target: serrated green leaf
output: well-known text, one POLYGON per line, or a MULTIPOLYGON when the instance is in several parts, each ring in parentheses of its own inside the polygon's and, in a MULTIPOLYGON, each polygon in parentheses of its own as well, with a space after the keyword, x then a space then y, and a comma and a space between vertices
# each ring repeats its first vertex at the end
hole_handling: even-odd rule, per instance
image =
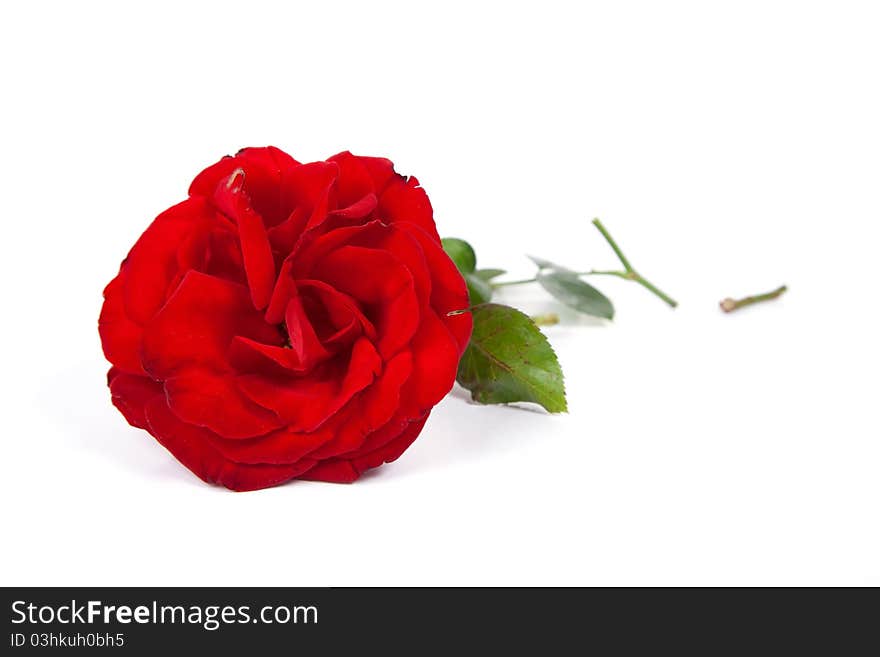
POLYGON ((611 320, 614 315, 614 309, 611 301, 595 288, 582 280, 573 272, 563 269, 542 269, 536 276, 537 281, 551 294, 558 300, 570 307, 582 313, 611 320))
POLYGON ((444 250, 457 267, 462 274, 468 274, 474 272, 476 265, 476 256, 474 251, 470 244, 463 240, 458 238, 442 238, 441 243, 444 250))
POLYGON ((506 273, 506 270, 500 269, 490 268, 485 269, 480 269, 473 272, 474 276, 475 276, 485 281, 489 281, 493 279, 506 273))
POLYGON ((472 400, 485 404, 506 403, 524 401, 537 403, 552 413, 567 411, 564 387, 563 374, 555 353, 546 338, 528 316, 513 308, 498 304, 486 304, 472 309, 474 325, 471 339, 459 365, 457 381, 471 392, 472 400))

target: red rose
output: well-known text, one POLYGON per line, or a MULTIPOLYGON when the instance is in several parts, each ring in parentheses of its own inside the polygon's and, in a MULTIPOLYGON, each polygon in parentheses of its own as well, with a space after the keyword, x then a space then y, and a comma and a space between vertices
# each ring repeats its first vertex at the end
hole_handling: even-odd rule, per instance
POLYGON ((342 153, 322 162, 301 164, 275 147, 245 149, 212 165, 193 180, 188 199, 159 215, 139 239, 104 292, 99 328, 105 355, 112 365, 107 376, 113 402, 132 425, 146 430, 200 478, 238 490, 259 489, 297 478, 337 482, 353 482, 363 471, 397 458, 417 437, 433 406, 450 390, 472 327, 469 314, 447 315, 468 305, 465 282, 441 247, 428 198, 416 179, 399 176, 389 160, 342 153))

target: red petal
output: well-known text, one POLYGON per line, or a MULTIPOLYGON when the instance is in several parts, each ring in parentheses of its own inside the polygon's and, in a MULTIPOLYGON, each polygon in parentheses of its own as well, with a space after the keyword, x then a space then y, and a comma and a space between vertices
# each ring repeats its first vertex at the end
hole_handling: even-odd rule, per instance
POLYGON ((122 371, 138 374, 144 374, 139 355, 142 337, 142 328, 130 320, 125 313, 122 292, 124 286, 123 279, 125 274, 121 271, 107 286, 104 291, 104 302, 99 319, 98 325, 104 353, 108 361, 122 371))
POLYGON ((433 209, 426 193, 419 185, 418 181, 414 176, 405 181, 401 178, 392 179, 385 191, 380 195, 377 215, 387 223, 408 222, 416 224, 428 233, 435 242, 439 243, 440 239, 433 218, 433 209))
POLYGON ((206 482, 220 484, 237 491, 255 490, 281 484, 297 476, 314 465, 313 461, 304 459, 295 463, 282 465, 266 464, 253 465, 236 463, 223 458, 210 442, 210 431, 181 422, 170 410, 163 398, 156 398, 147 405, 146 415, 152 435, 178 459, 181 463, 206 482))
POLYGON ((371 384, 376 376, 381 372, 382 362, 371 343, 364 337, 355 343, 351 353, 350 361, 341 363, 344 373, 334 364, 319 368, 311 375, 303 377, 276 377, 258 374, 240 376, 238 380, 240 389, 251 399, 262 407, 273 410, 293 432, 310 432, 315 430, 343 407, 357 393, 371 384))
POLYGON ((355 469, 349 461, 339 460, 328 460, 320 462, 311 469, 298 477, 301 479, 315 481, 321 481, 329 483, 351 483, 358 479, 360 472, 355 469))
POLYGON ((389 358, 409 342, 419 324, 419 302, 415 292, 413 276, 402 263, 387 251, 353 246, 343 246, 325 256, 313 271, 314 276, 358 300, 361 304, 373 309, 368 315, 374 321, 379 338, 377 346, 384 359, 389 358))
MULTIPOLYGON (((296 432, 283 428, 263 436, 247 439, 233 440, 212 434, 210 438, 211 444, 226 458, 241 464, 254 464, 267 463, 279 465, 296 463, 302 460, 313 451, 329 441, 335 432, 343 423, 334 419, 313 432, 308 433, 296 432)), ((307 460, 313 464, 317 462, 310 455, 307 460)))
POLYGON ((239 336, 235 336, 230 346, 229 353, 230 364, 240 373, 258 373, 263 372, 279 374, 290 373, 302 374, 308 371, 307 367, 302 363, 298 355, 291 348, 269 345, 239 336))
POLYGON ((192 271, 186 275, 178 288, 162 309, 144 329, 142 358, 145 370, 158 379, 166 379, 190 365, 205 365, 222 372, 229 369, 227 351, 234 336, 238 335, 262 342, 279 345, 283 343, 283 337, 276 327, 267 324, 252 305, 247 289, 237 284, 192 271))
POLYGON ((308 455, 312 458, 321 459, 340 456, 361 448, 368 436, 389 422, 399 407, 400 389, 411 374, 412 368, 412 358, 408 352, 401 352, 387 363, 383 374, 369 387, 362 392, 350 405, 353 411, 351 421, 345 423, 331 440, 308 455))
POLYGON ((393 162, 386 158, 363 156, 354 156, 367 171, 373 180, 375 190, 379 192, 383 191, 394 178, 403 178, 394 172, 393 162))
POLYGON ((347 459, 332 459, 321 461, 311 469, 297 477, 301 479, 336 483, 351 483, 359 478, 360 474, 366 470, 397 459, 412 443, 420 433, 427 419, 427 415, 419 420, 406 424, 403 429, 396 433, 382 446, 364 455, 351 460, 347 459))
POLYGON ((210 197, 213 193, 217 185, 220 181, 229 177, 241 164, 235 157, 227 155, 222 158, 217 162, 209 166, 199 173, 191 183, 188 192, 189 196, 195 196, 210 197))
POLYGON ((279 324, 284 320, 284 316, 290 299, 297 294, 296 284, 291 273, 293 264, 291 260, 287 260, 283 262, 269 304, 266 310, 265 317, 266 322, 270 324, 279 324))
MULTIPOLYGON (((381 230, 375 230, 356 236, 350 243, 356 246, 362 246, 387 251, 406 266, 413 278, 417 295, 423 304, 429 304, 432 299, 432 285, 431 274, 423 247, 419 240, 408 231, 400 229, 397 224, 393 226, 383 226, 381 230)), ((441 247, 430 242, 429 247, 433 250, 441 247)), ((419 230, 415 225, 410 225, 410 230, 419 230)), ((464 285, 461 275, 457 274, 458 280, 464 285)))
POLYGON ((187 423, 207 428, 224 437, 233 439, 248 438, 265 434, 281 427, 283 423, 275 414, 251 400, 240 391, 232 375, 223 375, 199 369, 191 369, 185 373, 169 378, 164 385, 168 404, 177 417, 187 423))
MULTIPOLYGON (((281 192, 283 196, 283 203, 291 210, 285 220, 290 221, 294 218, 293 212, 297 209, 296 218, 297 227, 288 226, 282 234, 293 235, 298 238, 300 233, 307 227, 315 226, 323 222, 329 209, 331 192, 338 173, 338 167, 335 163, 315 162, 292 169, 283 177, 281 192)), ((289 253, 295 242, 284 245, 275 243, 275 248, 284 253, 289 253)))
POLYGON ((210 275, 243 285, 248 285, 240 243, 235 225, 229 224, 228 229, 222 230, 213 229, 205 239, 206 245, 206 261, 204 267, 197 270, 210 275))
POLYGON ((299 206, 294 209, 286 220, 268 230, 267 233, 271 244, 275 252, 284 257, 292 251, 303 231, 310 216, 310 211, 307 211, 304 206, 299 206))
POLYGON ((468 308, 469 304, 466 284, 457 268, 439 244, 435 242, 427 233, 414 224, 402 223, 397 226, 408 233, 419 242, 431 274, 432 283, 431 294, 431 305, 452 333, 459 346, 459 354, 463 353, 471 336, 472 320, 470 313, 463 313, 449 316, 450 312, 468 308))
POLYGON ((428 311, 423 314, 420 326, 410 345, 413 358, 413 373, 403 390, 401 402, 401 412, 408 417, 419 417, 439 402, 450 390, 454 383, 459 361, 459 347, 449 330, 433 311, 428 311))
POLYGON ((147 428, 144 412, 145 405, 155 397, 164 395, 164 391, 161 385, 144 376, 133 375, 112 368, 108 374, 108 382, 113 403, 131 425, 143 429, 147 428))
POLYGON ((285 264, 290 263, 292 275, 296 278, 311 278, 310 273, 317 263, 327 255, 356 239, 366 239, 369 235, 381 232, 388 229, 379 221, 372 221, 362 225, 336 228, 327 232, 313 231, 306 235, 287 259, 285 264))
POLYGON ((422 418, 406 424, 402 431, 395 437, 389 440, 385 444, 366 454, 352 460, 353 467, 361 472, 395 460, 411 445, 420 433, 428 417, 429 413, 422 418))
POLYGON ((354 460, 370 453, 382 447, 398 436, 409 425, 410 419, 400 413, 394 413, 392 417, 386 423, 369 434, 358 448, 347 454, 342 457, 350 460, 354 460))
POLYGON ((367 168, 361 163, 359 159, 346 150, 328 159, 339 166, 339 174, 336 181, 336 188, 338 207, 346 207, 356 203, 366 196, 377 192, 373 178, 367 168))
POLYGON ((236 169, 229 177, 220 181, 214 193, 213 200, 219 210, 234 221, 237 225, 244 265, 253 303, 257 309, 264 309, 268 304, 275 280, 275 265, 271 248, 262 217, 251 207, 250 200, 242 188, 247 176, 242 169, 236 169))
POLYGON ((344 189, 340 193, 340 207, 344 204, 343 198, 347 196, 349 200, 356 197, 365 190, 381 193, 394 178, 402 179, 403 177, 395 173, 392 162, 385 158, 352 155, 349 151, 345 151, 327 159, 340 164, 340 186, 344 189))
POLYGON ((305 457, 317 460, 333 457, 358 449, 375 429, 384 425, 391 419, 399 404, 399 389, 411 372, 411 356, 405 352, 398 355, 387 364, 384 372, 373 384, 359 394, 343 409, 334 415, 314 432, 294 432, 286 428, 257 438, 242 440, 229 440, 218 437, 212 438, 212 442, 226 457, 241 463, 290 463, 305 457))
POLYGON ((350 296, 346 295, 324 282, 308 279, 298 280, 298 286, 303 294, 308 294, 314 297, 317 303, 321 304, 331 323, 336 328, 337 333, 324 339, 325 344, 334 340, 339 333, 354 325, 365 335, 372 340, 376 338, 376 330, 372 323, 363 313, 358 305, 350 296))
POLYGON ((246 174, 245 190, 250 198, 253 207, 270 226, 279 223, 287 218, 293 206, 287 206, 281 192, 284 177, 302 165, 281 150, 271 146, 262 148, 244 148, 233 157, 224 158, 198 175, 190 186, 190 196, 212 196, 218 184, 229 177, 236 169, 241 168, 246 174))
POLYGON ((288 336, 288 343, 306 369, 310 369, 313 365, 326 359, 330 354, 318 338, 313 326, 303 307, 302 300, 297 292, 290 297, 285 313, 285 323, 288 336))
POLYGON ((293 260, 286 260, 284 264, 265 315, 267 322, 274 324, 285 320, 289 344, 296 354, 299 363, 306 369, 328 357, 334 344, 343 341, 346 335, 355 335, 356 329, 361 328, 369 336, 375 335, 375 329, 353 300, 322 282, 307 279, 295 282, 291 274, 293 260), (313 311, 320 305, 319 320, 326 319, 338 323, 328 331, 326 327, 313 325, 313 317, 306 309, 307 302, 313 311), (304 296, 300 294, 299 286, 303 287, 304 296), (318 335, 319 328, 323 334, 318 335))
POLYGON ((344 206, 330 212, 329 214, 335 217, 348 220, 357 219, 363 219, 369 216, 378 205, 378 200, 375 194, 371 192, 350 205, 344 206))
POLYGON ((169 295, 174 291, 171 285, 179 280, 181 273, 178 264, 178 250, 180 245, 192 236, 193 232, 210 232, 211 225, 216 222, 216 214, 203 199, 189 199, 164 212, 157 217, 138 240, 121 267, 125 272, 123 293, 127 316, 136 323, 142 325, 149 321, 162 306, 169 295))

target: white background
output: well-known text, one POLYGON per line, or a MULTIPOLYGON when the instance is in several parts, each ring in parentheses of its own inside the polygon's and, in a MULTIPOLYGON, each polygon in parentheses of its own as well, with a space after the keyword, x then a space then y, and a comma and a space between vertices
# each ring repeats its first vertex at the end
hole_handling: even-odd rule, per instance
MULTIPOLYGON (((873 2, 455 3, 211 2, 201 3, 5 3, 0 16, 2 243, 2 579, 2 584, 181 585, 560 584, 613 585, 880 584, 877 262, 880 164, 880 16, 873 2), (400 172, 417 175, 431 196, 441 234, 465 237, 476 246, 481 265, 506 267, 516 276, 529 274, 528 252, 581 269, 617 264, 588 219, 600 215, 635 265, 682 303, 674 312, 639 287, 616 279, 594 281, 617 305, 613 325, 564 314, 564 325, 547 329, 566 372, 570 414, 558 417, 523 408, 477 407, 458 388, 438 407, 419 440, 400 460, 350 486, 300 482, 239 495, 200 483, 145 433, 129 427, 110 404, 96 325, 104 286, 135 239, 157 213, 184 197, 190 179, 203 167, 241 146, 275 144, 305 162, 344 150, 393 158, 400 172), (784 299, 726 317, 716 306, 721 297, 769 290, 784 282, 791 287, 784 299)), ((537 289, 522 289, 503 298, 533 312, 558 309, 537 289)))

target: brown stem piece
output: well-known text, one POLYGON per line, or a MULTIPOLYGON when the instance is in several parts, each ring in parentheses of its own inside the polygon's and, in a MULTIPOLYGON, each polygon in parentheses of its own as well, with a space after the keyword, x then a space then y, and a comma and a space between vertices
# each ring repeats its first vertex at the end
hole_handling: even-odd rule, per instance
POLYGON ((719 305, 725 313, 729 313, 749 305, 778 298, 787 291, 787 286, 783 285, 774 290, 766 293, 744 297, 740 299, 726 298, 721 301, 719 305))

